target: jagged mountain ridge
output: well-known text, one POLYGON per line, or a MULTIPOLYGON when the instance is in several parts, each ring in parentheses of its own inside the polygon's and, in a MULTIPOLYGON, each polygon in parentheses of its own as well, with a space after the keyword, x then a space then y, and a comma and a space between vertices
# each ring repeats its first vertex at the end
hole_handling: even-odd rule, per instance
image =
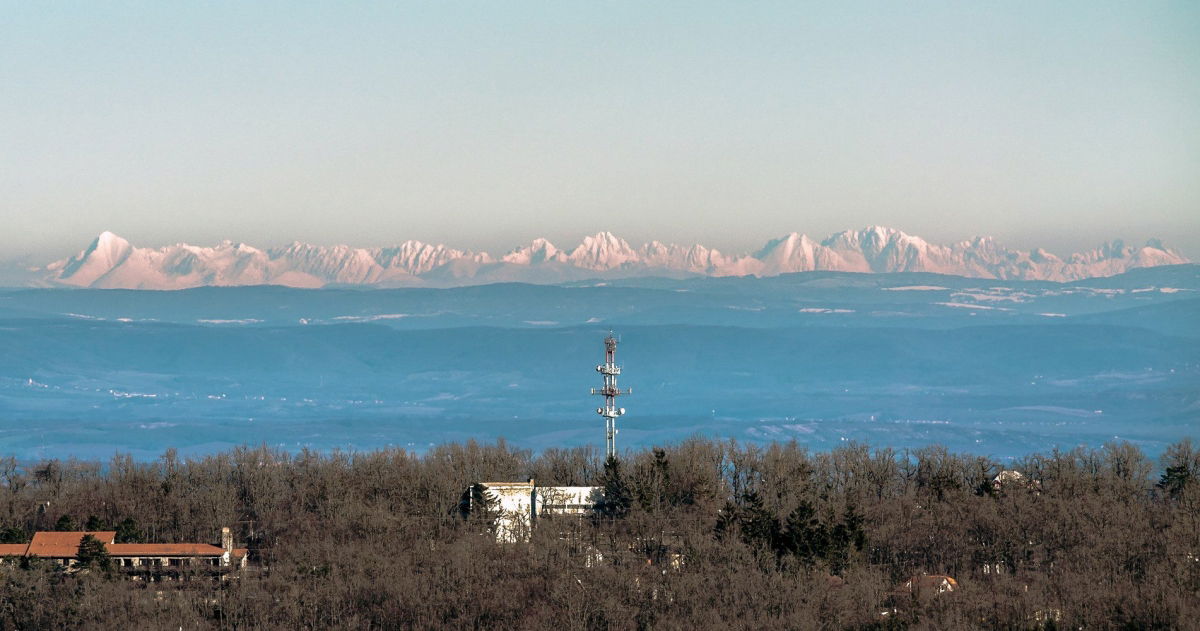
POLYGON ((981 278, 1066 281, 1119 274, 1133 268, 1189 263, 1187 258, 1156 240, 1134 247, 1117 240, 1095 249, 1061 258, 1042 249, 1027 251, 1004 248, 987 236, 942 246, 895 229, 876 226, 840 232, 819 242, 796 232, 771 241, 754 253, 731 256, 701 245, 684 246, 653 241, 636 248, 607 231, 588 236, 568 251, 540 238, 501 257, 410 240, 391 248, 359 248, 346 245, 322 246, 301 243, 265 250, 229 241, 207 248, 182 243, 158 248, 139 248, 111 232, 104 232, 78 255, 49 264, 43 270, 43 284, 101 288, 176 289, 203 286, 275 284, 299 287, 338 285, 405 286, 471 284, 501 281, 545 282, 655 275, 766 276, 817 270, 872 273, 929 272, 981 278))

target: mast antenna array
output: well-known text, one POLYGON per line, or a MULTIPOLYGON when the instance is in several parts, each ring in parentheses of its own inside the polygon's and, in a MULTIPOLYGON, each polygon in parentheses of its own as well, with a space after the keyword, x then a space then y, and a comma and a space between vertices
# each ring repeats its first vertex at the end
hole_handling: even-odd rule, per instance
POLYGON ((605 349, 605 363, 597 366, 595 370, 603 375, 603 388, 591 388, 591 394, 604 396, 604 407, 597 408, 596 412, 606 419, 606 458, 616 458, 615 437, 617 433, 616 424, 616 418, 625 414, 625 409, 616 407, 616 397, 631 394, 633 389, 620 389, 617 384, 617 378, 621 373, 621 367, 616 364, 615 357, 618 340, 610 331, 604 341, 605 349))

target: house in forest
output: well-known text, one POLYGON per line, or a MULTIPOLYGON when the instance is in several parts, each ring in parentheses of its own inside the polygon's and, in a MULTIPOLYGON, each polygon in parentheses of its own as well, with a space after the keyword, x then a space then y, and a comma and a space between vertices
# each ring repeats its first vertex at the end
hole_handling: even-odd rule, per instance
POLYGON ((894 615, 905 609, 915 601, 925 603, 944 594, 951 593, 958 589, 958 582, 953 578, 946 575, 931 575, 923 574, 912 577, 886 594, 885 603, 886 608, 879 614, 884 618, 894 615))
POLYGON ((570 517, 581 517, 590 515, 602 495, 601 487, 583 486, 539 486, 531 479, 527 482, 483 482, 471 486, 464 495, 466 499, 465 513, 486 513, 495 519, 495 534, 498 541, 507 542, 527 541, 539 518, 570 517))
POLYGON ((1002 470, 992 481, 992 487, 995 492, 1000 492, 1017 488, 1035 491, 1040 491, 1041 485, 1039 481, 1030 478, 1018 471, 1012 470, 1002 470))
POLYGON ((953 592, 958 589, 958 583, 954 578, 944 575, 919 575, 911 578, 896 588, 890 595, 896 598, 905 599, 909 598, 919 600, 926 600, 947 593, 953 592))
POLYGON ((90 536, 100 542, 115 568, 127 570, 143 569, 151 571, 205 567, 220 568, 243 568, 247 562, 248 551, 243 548, 235 548, 231 529, 222 527, 221 546, 202 543, 116 543, 116 531, 36 532, 29 543, 17 544, 0 544, 0 557, 22 557, 47 559, 69 568, 76 566, 79 560, 80 548, 85 536, 90 536))

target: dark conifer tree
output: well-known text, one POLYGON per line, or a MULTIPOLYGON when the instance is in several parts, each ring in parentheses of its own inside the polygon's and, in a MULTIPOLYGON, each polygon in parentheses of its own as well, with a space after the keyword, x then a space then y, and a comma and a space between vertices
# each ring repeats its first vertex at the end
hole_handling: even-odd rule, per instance
POLYGON ((791 553, 807 563, 811 563, 815 560, 825 556, 828 536, 825 526, 819 521, 816 511, 808 501, 803 501, 788 515, 781 536, 781 546, 784 551, 791 553))
POLYGON ((111 570, 111 559, 104 544, 97 538, 89 534, 82 537, 77 551, 77 561, 80 567, 91 569, 97 569, 105 571, 111 570))
POLYGON ((473 523, 486 525, 489 529, 493 528, 499 513, 499 499, 481 483, 474 483, 467 487, 460 497, 456 507, 459 515, 462 519, 473 523))
POLYGON ((841 574, 849 564, 851 550, 861 551, 865 544, 865 534, 862 529, 862 517, 858 515, 853 506, 848 506, 841 522, 835 525, 830 532, 828 549, 826 555, 830 565, 830 571, 835 574, 841 574))
POLYGON ((596 506, 596 514, 600 517, 611 519, 621 519, 628 515, 633 503, 632 494, 621 472, 619 459, 610 456, 606 461, 599 485, 602 489, 603 496, 596 506))
POLYGON ((117 524, 115 540, 116 543, 144 543, 144 535, 133 518, 127 517, 117 524))
POLYGON ((1190 470, 1185 465, 1169 466, 1162 475, 1156 486, 1167 493, 1170 497, 1175 498, 1179 496, 1192 480, 1192 475, 1190 470))
POLYGON ((0 529, 0 543, 8 544, 21 543, 27 543, 30 538, 29 533, 23 528, 16 526, 9 526, 0 529))
POLYGON ((774 513, 767 509, 758 493, 754 491, 750 491, 743 494, 738 509, 738 525, 743 541, 751 547, 762 548, 778 551, 781 539, 780 524, 774 513))

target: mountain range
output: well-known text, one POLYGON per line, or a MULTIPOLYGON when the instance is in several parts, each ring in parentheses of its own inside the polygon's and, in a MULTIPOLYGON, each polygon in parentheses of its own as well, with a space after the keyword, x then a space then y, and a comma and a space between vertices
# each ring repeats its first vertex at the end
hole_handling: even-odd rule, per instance
POLYGON ((700 245, 685 246, 654 241, 635 247, 607 231, 586 237, 572 249, 561 249, 541 238, 500 256, 409 240, 395 247, 363 248, 345 245, 321 246, 295 242, 285 247, 261 249, 228 240, 209 248, 182 243, 158 248, 137 247, 107 230, 76 255, 35 270, 37 285, 138 289, 181 289, 190 287, 270 284, 300 287, 355 285, 383 287, 467 285, 509 281, 545 283, 652 276, 768 276, 807 271, 836 271, 873 273, 928 272, 978 278, 1068 281, 1119 274, 1135 268, 1188 263, 1189 259, 1155 239, 1137 247, 1114 241, 1092 250, 1061 258, 1042 249, 1027 251, 1005 248, 988 236, 946 245, 935 244, 896 229, 875 226, 837 233, 819 242, 796 232, 770 241, 754 253, 731 255, 700 245))

